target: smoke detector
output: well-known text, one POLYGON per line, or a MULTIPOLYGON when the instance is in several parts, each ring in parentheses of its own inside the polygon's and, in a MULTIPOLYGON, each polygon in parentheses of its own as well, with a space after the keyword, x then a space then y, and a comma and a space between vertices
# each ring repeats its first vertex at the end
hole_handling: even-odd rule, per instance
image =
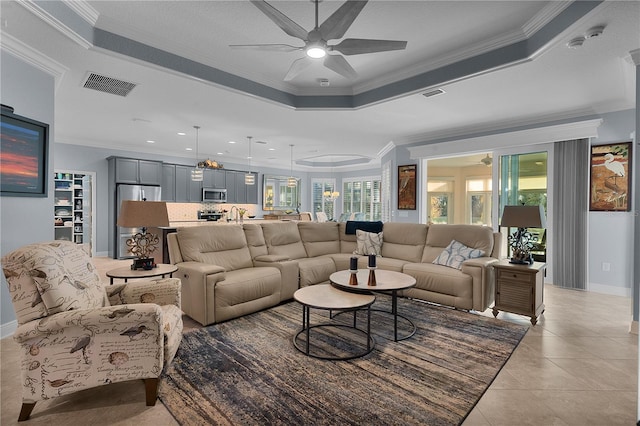
POLYGON ((593 27, 586 31, 585 36, 587 39, 595 37, 599 37, 603 33, 605 26, 603 25, 599 26, 593 27))

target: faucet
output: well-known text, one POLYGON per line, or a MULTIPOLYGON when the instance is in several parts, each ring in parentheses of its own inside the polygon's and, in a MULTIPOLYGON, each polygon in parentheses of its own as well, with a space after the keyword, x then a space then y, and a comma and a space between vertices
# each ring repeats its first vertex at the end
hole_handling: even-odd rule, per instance
POLYGON ((235 222, 237 225, 238 221, 238 209, 235 205, 231 207, 229 213, 230 217, 232 215, 234 208, 236 212, 235 215, 235 222))

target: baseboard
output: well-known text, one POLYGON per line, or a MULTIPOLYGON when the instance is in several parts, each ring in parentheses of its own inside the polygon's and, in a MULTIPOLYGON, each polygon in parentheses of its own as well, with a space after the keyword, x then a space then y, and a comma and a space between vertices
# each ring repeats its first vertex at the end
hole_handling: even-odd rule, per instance
POLYGON ((5 324, 1 324, 0 327, 0 338, 4 338, 13 335, 17 328, 17 320, 13 320, 5 324))
POLYGON ((639 324, 638 321, 631 321, 629 328, 629 333, 632 334, 638 335, 639 328, 639 324))
POLYGON ((631 288, 613 286, 596 283, 589 283, 588 291, 598 293, 617 296, 626 297, 631 297, 631 288))

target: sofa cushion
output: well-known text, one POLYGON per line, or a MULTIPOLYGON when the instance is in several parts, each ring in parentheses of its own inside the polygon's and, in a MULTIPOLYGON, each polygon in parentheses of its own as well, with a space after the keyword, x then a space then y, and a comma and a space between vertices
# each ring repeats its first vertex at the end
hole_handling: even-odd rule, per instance
POLYGON ((328 282, 331 274, 337 271, 335 263, 331 257, 315 257, 317 258, 299 259, 298 263, 300 282, 300 287, 321 283, 328 282))
POLYGON ((295 259, 306 258, 307 256, 298 228, 297 222, 274 222, 272 223, 262 223, 263 232, 269 254, 286 255, 291 259, 295 259))
POLYGON ((227 271, 245 268, 249 268, 253 266, 252 260, 243 229, 241 225, 206 225, 200 226, 177 228, 177 238, 184 261, 192 261, 221 266, 227 271))
POLYGON ((421 261, 423 263, 431 263, 442 253, 443 249, 447 247, 452 240, 458 241, 470 248, 479 249, 488 255, 492 253, 494 241, 493 231, 490 227, 475 225, 466 225, 462 224, 458 225, 448 224, 434 224, 429 226, 426 241, 426 246, 421 261))
POLYGON ((357 240, 355 234, 346 234, 346 222, 337 223, 339 227, 340 249, 340 253, 352 254, 357 248, 357 240))
POLYGON ((260 256, 267 255, 268 251, 261 226, 257 224, 244 224, 243 227, 249 250, 251 254, 252 259, 255 259, 260 256))
POLYGON ((383 243, 383 232, 376 233, 368 232, 363 231, 358 229, 356 231, 357 247, 353 254, 366 255, 374 254, 377 256, 381 256, 381 250, 383 243))
POLYGON ((397 223, 391 222, 384 225, 384 243, 382 247, 382 256, 394 258, 416 263, 421 261, 427 237, 427 232, 428 228, 425 224, 405 223, 397 223))
POLYGON ((416 278, 416 284, 415 288, 441 294, 472 300, 473 294, 473 282, 472 277, 456 269, 430 263, 409 263, 404 265, 403 272, 416 278))
POLYGON ((281 275, 279 269, 272 267, 250 267, 252 268, 239 269, 226 273, 226 279, 215 283, 215 321, 218 322, 234 318, 276 305, 280 302, 281 282, 281 275))
POLYGON ((298 225, 299 232, 308 257, 315 257, 340 252, 339 228, 337 223, 333 222, 316 223, 306 222, 300 222, 298 225))
POLYGON ((453 240, 432 263, 462 270, 462 264, 464 261, 469 259, 482 257, 486 254, 482 250, 470 248, 455 240, 453 240))

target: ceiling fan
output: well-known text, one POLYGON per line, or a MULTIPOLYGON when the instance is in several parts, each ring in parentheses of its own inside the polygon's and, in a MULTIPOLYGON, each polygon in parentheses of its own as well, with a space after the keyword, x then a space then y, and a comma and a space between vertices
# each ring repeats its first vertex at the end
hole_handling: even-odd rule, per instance
POLYGON ((323 65, 335 72, 349 79, 357 78, 357 73, 342 55, 328 54, 335 51, 347 55, 353 55, 405 49, 408 42, 404 41, 365 39, 347 38, 337 44, 329 45, 328 40, 341 39, 369 0, 348 0, 320 25, 318 25, 318 0, 315 0, 315 28, 308 32, 303 28, 267 2, 262 0, 250 0, 253 4, 282 29, 286 34, 304 41, 305 45, 301 47, 284 44, 269 44, 229 45, 233 48, 243 48, 267 50, 284 52, 305 51, 306 56, 293 62, 284 79, 289 82, 318 59, 324 58, 323 65))

